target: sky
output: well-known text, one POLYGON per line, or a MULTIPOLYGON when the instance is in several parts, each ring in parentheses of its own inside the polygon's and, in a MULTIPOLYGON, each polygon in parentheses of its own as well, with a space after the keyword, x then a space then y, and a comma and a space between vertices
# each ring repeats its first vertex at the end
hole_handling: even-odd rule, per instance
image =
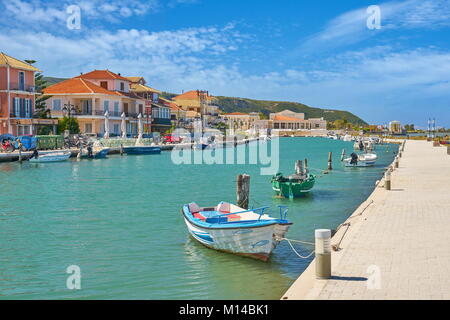
POLYGON ((144 76, 150 86, 173 93, 196 89, 208 90, 214 95, 299 102, 315 107, 350 111, 372 124, 385 124, 392 120, 415 124, 418 128, 426 128, 428 118, 436 118, 439 126, 450 127, 450 0, 415 0, 375 2, 360 0, 331 1, 271 0, 152 0, 148 1, 90 0, 0 0, 0 51, 20 59, 33 59, 46 76, 69 78, 96 69, 107 69, 126 76, 144 76), (79 24, 72 13, 79 9, 79 24), (374 19, 377 8, 379 8, 379 20, 374 19))

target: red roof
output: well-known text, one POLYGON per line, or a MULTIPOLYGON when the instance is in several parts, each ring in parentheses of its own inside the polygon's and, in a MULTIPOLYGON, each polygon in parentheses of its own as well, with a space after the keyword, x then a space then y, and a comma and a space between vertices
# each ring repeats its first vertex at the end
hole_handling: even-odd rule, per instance
POLYGON ((115 73, 108 70, 95 70, 85 74, 81 74, 81 75, 75 78, 92 79, 98 80, 105 79, 123 80, 125 81, 130 82, 130 80, 115 73))
POLYGON ((232 113, 224 114, 224 116, 234 115, 239 116, 246 116, 250 115, 246 113, 234 112, 232 113))
MULTIPOLYGON (((197 90, 193 90, 186 92, 180 95, 173 97, 172 100, 178 100, 176 99, 185 100, 198 100, 199 98, 199 91, 197 90)), ((212 97, 208 95, 208 99, 210 99, 212 97)))
POLYGON ((116 95, 116 93, 108 90, 96 85, 89 81, 84 80, 79 78, 72 78, 50 86, 44 89, 43 93, 47 95, 58 94, 90 94, 94 93, 103 94, 116 95))
POLYGON ((281 121, 298 122, 302 122, 303 120, 298 118, 285 116, 279 115, 275 115, 273 119, 275 121, 281 121))

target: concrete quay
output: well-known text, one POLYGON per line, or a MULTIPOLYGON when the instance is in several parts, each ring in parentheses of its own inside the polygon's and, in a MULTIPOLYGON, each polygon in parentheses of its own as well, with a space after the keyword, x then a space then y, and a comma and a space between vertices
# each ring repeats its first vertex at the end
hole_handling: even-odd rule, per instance
POLYGON ((450 233, 448 229, 450 225, 450 158, 445 147, 433 147, 432 142, 408 140, 401 158, 399 168, 394 170, 391 177, 392 189, 387 191, 382 180, 371 195, 338 230, 332 239, 332 245, 338 246, 340 250, 332 252, 332 278, 327 280, 315 280, 315 259, 284 295, 281 300, 369 300, 430 299, 437 300, 450 299, 450 233))

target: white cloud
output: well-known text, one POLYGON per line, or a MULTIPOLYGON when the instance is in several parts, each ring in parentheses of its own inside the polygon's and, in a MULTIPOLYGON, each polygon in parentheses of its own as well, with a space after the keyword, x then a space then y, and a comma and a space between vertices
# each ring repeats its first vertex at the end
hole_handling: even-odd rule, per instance
POLYGON ((329 22, 322 31, 311 36, 300 48, 301 51, 307 51, 330 47, 336 47, 354 43, 364 40, 390 30, 400 28, 434 28, 450 26, 450 1, 446 0, 409 0, 405 1, 391 1, 382 3, 379 5, 381 9, 381 30, 369 30, 367 27, 367 20, 369 16, 365 7, 350 11, 340 15, 329 22))
POLYGON ((81 16, 83 23, 88 22, 96 24, 100 21, 119 22, 121 18, 143 15, 157 10, 159 1, 155 0, 144 1, 134 0, 123 1, 117 0, 110 0, 106 2, 99 0, 73 0, 53 1, 33 0, 29 1, 17 0, 0 0, 0 6, 3 10, 2 15, 4 15, 0 21, 0 25, 28 27, 37 30, 41 30, 66 31, 60 27, 66 24, 66 19, 70 16, 66 12, 66 8, 71 5, 76 5, 80 7, 81 11, 81 16))

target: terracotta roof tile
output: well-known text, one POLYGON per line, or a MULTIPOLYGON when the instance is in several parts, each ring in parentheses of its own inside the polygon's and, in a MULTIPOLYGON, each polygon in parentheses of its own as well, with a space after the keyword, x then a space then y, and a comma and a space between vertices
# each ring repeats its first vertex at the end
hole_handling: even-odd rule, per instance
POLYGON ((31 71, 37 72, 41 72, 40 70, 30 64, 7 55, 5 53, 1 52, 0 53, 0 65, 8 65, 14 68, 31 71))
POLYGON ((112 91, 107 90, 88 81, 78 78, 72 78, 50 86, 43 90, 43 93, 47 95, 58 94, 90 94, 95 93, 102 94, 117 95, 117 93, 112 91))
POLYGON ((126 78, 108 70, 95 70, 88 73, 77 76, 76 78, 89 79, 97 79, 95 80, 104 79, 108 79, 121 80, 128 81, 129 83, 130 80, 126 78))
POLYGON ((303 120, 298 118, 285 116, 279 115, 275 115, 273 119, 275 121, 281 121, 298 122, 302 122, 303 120))

